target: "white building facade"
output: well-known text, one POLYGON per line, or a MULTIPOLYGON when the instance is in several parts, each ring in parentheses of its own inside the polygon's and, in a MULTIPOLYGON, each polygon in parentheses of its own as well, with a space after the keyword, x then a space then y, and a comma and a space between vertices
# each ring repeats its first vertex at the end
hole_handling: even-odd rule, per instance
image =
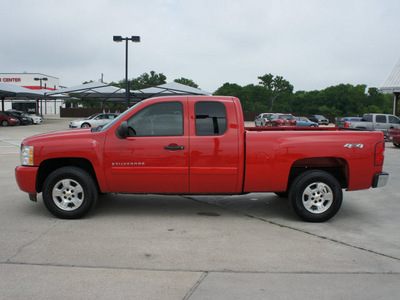
MULTIPOLYGON (((41 73, 0 73, 0 82, 17 85, 26 88, 34 90, 44 89, 47 90, 52 91, 60 89, 59 78, 41 73)), ((39 101, 39 106, 36 100, 14 99, 5 102, 5 110, 10 109, 15 109, 32 114, 51 115, 56 115, 60 113, 60 107, 65 107, 64 100, 58 99, 53 100, 44 99, 39 101)))

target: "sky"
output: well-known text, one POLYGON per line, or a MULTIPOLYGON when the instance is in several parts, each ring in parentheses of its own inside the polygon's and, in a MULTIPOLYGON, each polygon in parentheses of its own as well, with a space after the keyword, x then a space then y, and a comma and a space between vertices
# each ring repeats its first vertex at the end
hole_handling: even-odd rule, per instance
POLYGON ((400 57, 400 1, 394 0, 199 0, 54 0, 50 1, 22 0, 5 1, 0 0, 0 73, 40 73, 59 78, 61 86, 71 87, 90 80, 97 81, 103 76, 105 82, 118 81, 125 78, 125 43, 113 43, 113 35, 119 35, 124 37, 141 36, 141 43, 128 43, 128 78, 134 78, 151 71, 164 74, 169 82, 182 77, 192 79, 203 90, 213 92, 227 82, 241 85, 258 84, 257 77, 270 73, 277 76, 281 76, 293 85, 295 91, 321 90, 339 84, 365 84, 369 87, 380 87, 400 57))

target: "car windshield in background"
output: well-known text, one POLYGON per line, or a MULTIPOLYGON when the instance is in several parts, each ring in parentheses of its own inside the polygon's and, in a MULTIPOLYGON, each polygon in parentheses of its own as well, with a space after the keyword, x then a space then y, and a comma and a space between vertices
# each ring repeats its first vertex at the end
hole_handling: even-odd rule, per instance
POLYGON ((112 121, 106 124, 101 130, 101 131, 105 131, 106 130, 110 127, 116 122, 122 118, 124 116, 131 110, 140 105, 141 105, 141 102, 139 102, 133 106, 125 111, 125 112, 122 113, 112 121))

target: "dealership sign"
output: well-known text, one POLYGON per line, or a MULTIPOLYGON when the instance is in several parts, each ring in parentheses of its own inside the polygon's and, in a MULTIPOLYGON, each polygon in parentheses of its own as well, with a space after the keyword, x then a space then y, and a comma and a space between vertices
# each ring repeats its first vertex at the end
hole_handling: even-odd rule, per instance
POLYGON ((11 82, 21 82, 21 78, 10 78, 4 77, 6 78, 0 78, 0 82, 6 82, 4 83, 11 82))

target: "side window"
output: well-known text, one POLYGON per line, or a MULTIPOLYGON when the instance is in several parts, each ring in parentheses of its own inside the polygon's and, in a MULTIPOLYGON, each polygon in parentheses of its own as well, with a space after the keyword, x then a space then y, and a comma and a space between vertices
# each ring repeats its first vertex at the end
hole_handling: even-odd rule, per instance
POLYGON ((201 136, 206 136, 221 135, 225 133, 227 129, 227 122, 226 109, 223 103, 219 102, 197 102, 195 105, 195 111, 196 121, 195 119, 196 127, 196 135, 201 136))
POLYGON ((158 103, 147 106, 128 119, 129 136, 182 136, 184 132, 183 127, 183 106, 181 102, 166 102, 162 103, 158 103))
POLYGON ((371 122, 372 122, 372 115, 364 115, 362 119, 362 121, 371 122))
POLYGON ((376 118, 376 122, 379 123, 387 123, 386 118, 386 116, 384 115, 377 115, 376 118))
POLYGON ((389 123, 394 124, 400 124, 400 119, 394 116, 389 116, 389 123))

